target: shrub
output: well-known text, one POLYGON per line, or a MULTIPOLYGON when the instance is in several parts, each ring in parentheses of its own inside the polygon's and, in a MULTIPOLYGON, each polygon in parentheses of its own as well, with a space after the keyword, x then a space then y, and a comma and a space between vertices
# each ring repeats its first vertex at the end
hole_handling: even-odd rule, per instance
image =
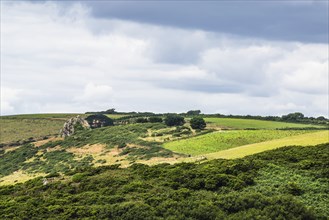
POLYGON ((150 123, 162 123, 163 121, 164 120, 160 117, 158 117, 152 116, 154 117, 149 117, 149 119, 148 119, 150 123))
POLYGON ((199 129, 201 130, 205 128, 206 127, 206 123, 204 119, 200 117, 194 117, 190 120, 190 124, 193 129, 199 129))
POLYGON ((148 122, 147 118, 137 118, 136 121, 136 123, 147 123, 148 122))
POLYGON ((91 115, 86 118, 87 121, 91 127, 92 128, 96 128, 109 126, 113 126, 114 124, 114 120, 106 116, 101 114, 96 114, 98 115, 91 115))
POLYGON ((166 125, 169 126, 180 126, 184 124, 185 123, 184 118, 184 117, 177 115, 168 115, 164 120, 166 125))

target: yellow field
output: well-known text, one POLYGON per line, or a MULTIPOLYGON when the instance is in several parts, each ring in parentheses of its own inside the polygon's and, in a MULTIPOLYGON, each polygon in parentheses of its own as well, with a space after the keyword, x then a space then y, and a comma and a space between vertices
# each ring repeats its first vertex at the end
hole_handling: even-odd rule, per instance
POLYGON ((329 131, 328 130, 324 131, 317 132, 304 134, 285 138, 268 141, 263 142, 259 143, 246 145, 217 152, 203 155, 208 159, 213 159, 222 158, 227 159, 240 158, 245 156, 254 154, 269 150, 270 150, 286 146, 296 145, 301 146, 315 145, 329 142, 329 131))

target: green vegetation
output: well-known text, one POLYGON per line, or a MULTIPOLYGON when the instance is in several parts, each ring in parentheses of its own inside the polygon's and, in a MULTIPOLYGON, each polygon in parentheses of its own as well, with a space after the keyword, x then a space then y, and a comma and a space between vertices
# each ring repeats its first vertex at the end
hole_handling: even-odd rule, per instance
POLYGON ((201 130, 205 128, 206 127, 206 123, 204 119, 200 117, 194 117, 190 120, 190 124, 193 129, 197 129, 201 130))
MULTIPOLYGON (((30 141, 45 138, 54 135, 58 135, 60 130, 63 126, 64 122, 70 118, 79 115, 82 117, 86 117, 89 115, 83 114, 27 114, 25 115, 0 116, 0 124, 1 122, 0 131, 0 144, 7 144, 20 145, 30 141)), ((115 115, 106 115, 106 116, 114 119, 118 119, 127 115, 115 115)))
POLYGON ((310 131, 301 130, 297 131, 289 130, 239 130, 237 131, 225 131, 215 132, 186 139, 165 143, 164 147, 175 152, 192 155, 200 155, 215 152, 249 144, 267 141, 270 140, 302 134, 310 132, 310 131))
POLYGON ((0 154, 0 177, 2 177, 10 174, 17 170, 21 169, 24 164, 25 161, 33 157, 33 156, 39 151, 30 144, 26 144, 21 147, 13 151, 10 151, 4 154, 0 154))
POLYGON ((149 167, 145 165, 136 164, 128 168, 123 169, 113 166, 77 169, 71 173, 72 177, 61 181, 59 177, 50 177, 45 185, 42 178, 37 178, 22 184, 0 187, 0 219, 32 219, 36 218, 45 219, 137 219, 310 219, 329 219, 329 198, 328 194, 329 184, 328 168, 329 144, 312 147, 287 147, 235 160, 214 160, 200 164, 190 163, 182 163, 173 165, 163 164, 149 167))
POLYGON ((64 173, 69 171, 77 167, 82 167, 91 166, 91 162, 94 160, 89 156, 84 157, 80 160, 75 160, 74 155, 62 149, 49 151, 47 150, 54 147, 60 142, 55 142, 57 144, 52 144, 53 142, 51 142, 39 148, 34 147, 32 144, 26 144, 20 147, 15 150, 10 151, 1 155, 0 160, 0 177, 8 175, 16 171, 23 170, 29 173, 47 173, 60 172, 64 173))
POLYGON ((86 122, 87 121, 91 128, 97 128, 109 126, 113 126, 114 124, 114 123, 113 119, 112 119, 107 116, 101 114, 97 114, 95 115, 90 115, 85 118, 86 122))
POLYGON ((148 120, 149 122, 154 123, 162 123, 163 121, 164 120, 160 117, 152 116, 153 117, 149 117, 148 120))
POLYGON ((205 118, 205 120, 210 126, 211 128, 211 123, 217 126, 223 127, 224 128, 245 129, 274 129, 293 128, 325 128, 324 126, 316 125, 303 124, 293 123, 279 122, 260 120, 249 119, 227 118, 205 118))
POLYGON ((317 131, 319 132, 314 132, 283 138, 252 144, 242 146, 216 152, 204 155, 209 159, 222 158, 230 159, 235 158, 240 158, 245 156, 254 154, 265 151, 287 146, 297 145, 302 146, 315 145, 325 143, 329 143, 329 131, 317 131))
POLYGON ((72 136, 67 137, 60 145, 66 147, 80 147, 89 144, 91 145, 100 143, 105 144, 110 148, 112 148, 123 143, 127 144, 148 145, 153 145, 152 142, 143 141, 140 137, 148 133, 148 129, 152 129, 154 130, 161 129, 167 127, 163 124, 159 123, 145 123, 141 124, 134 124, 122 125, 107 127, 100 128, 92 130, 87 130, 81 131, 72 136))
POLYGON ((60 120, 64 121, 68 119, 68 118, 75 117, 78 115, 79 115, 82 117, 86 116, 85 114, 71 113, 48 113, 46 114, 25 114, 17 115, 1 116, 1 119, 47 119, 60 120))
POLYGON ((177 115, 168 115, 164 120, 165 124, 168 126, 180 126, 184 124, 185 123, 184 118, 184 117, 177 115))
POLYGON ((28 140, 39 139, 51 135, 57 135, 62 127, 65 120, 53 119, 29 119, 19 118, 15 119, 3 117, 1 117, 0 122, 1 123, 0 130, 0 143, 12 143, 14 142, 18 144, 22 144, 24 140, 28 140))

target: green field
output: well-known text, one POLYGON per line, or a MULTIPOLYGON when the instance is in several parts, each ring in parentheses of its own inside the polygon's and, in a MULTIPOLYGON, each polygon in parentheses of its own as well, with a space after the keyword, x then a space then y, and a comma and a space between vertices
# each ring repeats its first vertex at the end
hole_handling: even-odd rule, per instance
POLYGON ((255 154, 261 152, 278 148, 286 146, 290 146, 294 145, 303 146, 315 145, 325 143, 329 143, 329 131, 317 131, 319 132, 314 132, 280 139, 262 142, 260 143, 251 144, 234 148, 221 151, 204 155, 209 159, 222 158, 229 159, 236 158, 240 158, 249 155, 255 154))
MULTIPOLYGON (((62 127, 65 121, 70 118, 79 115, 82 117, 86 117, 88 115, 84 114, 71 113, 63 114, 54 114, 30 114, 7 116, 1 116, 0 119, 1 126, 0 127, 0 143, 7 143, 20 141, 32 138, 36 139, 51 135, 57 135, 62 127)), ((118 115, 106 115, 109 117, 115 119, 125 116, 126 115, 118 115)))
POLYGON ((234 131, 224 131, 211 133, 187 139, 179 140, 171 142, 165 143, 164 147, 175 152, 192 155, 195 156, 219 151, 240 146, 249 144, 262 142, 270 140, 278 139, 307 133, 315 131, 301 130, 236 130, 234 131))
POLYGON ((212 127, 212 125, 218 126, 226 128, 243 129, 253 128, 254 129, 273 129, 292 128, 322 128, 325 126, 315 125, 304 124, 292 123, 280 122, 270 121, 258 120, 250 119, 246 119, 224 118, 204 118, 206 122, 207 122, 209 127, 212 127))
POLYGON ((7 119, 1 118, 0 123, 1 121, 0 136, 0 143, 7 143, 20 141, 25 140, 31 138, 41 138, 45 136, 59 134, 59 130, 63 127, 64 121, 60 120, 38 119, 7 119))

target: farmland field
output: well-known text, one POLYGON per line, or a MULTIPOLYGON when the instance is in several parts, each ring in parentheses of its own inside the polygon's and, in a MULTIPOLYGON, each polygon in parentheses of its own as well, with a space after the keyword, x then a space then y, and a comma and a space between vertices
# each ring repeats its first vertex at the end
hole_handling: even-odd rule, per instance
POLYGON ((299 130, 237 130, 235 131, 228 131, 216 132, 181 140, 165 143, 164 147, 175 152, 186 154, 189 154, 194 156, 209 153, 215 152, 223 150, 249 144, 256 143, 298 135, 313 132, 315 131, 299 130))
POLYGON ((222 158, 228 159, 239 158, 249 155, 255 154, 261 152, 278 148, 286 146, 304 146, 315 145, 325 143, 329 143, 329 131, 319 131, 317 132, 313 132, 285 138, 257 143, 238 147, 230 149, 217 152, 204 155, 209 159, 222 158))
POLYGON ((322 128, 325 126, 313 125, 305 124, 291 123, 281 122, 269 121, 261 120, 247 119, 225 118, 204 118, 207 123, 208 123, 208 127, 212 127, 212 125, 225 127, 229 128, 240 129, 246 129, 250 128, 259 129, 273 129, 292 128, 308 128, 312 127, 317 128, 322 128))

